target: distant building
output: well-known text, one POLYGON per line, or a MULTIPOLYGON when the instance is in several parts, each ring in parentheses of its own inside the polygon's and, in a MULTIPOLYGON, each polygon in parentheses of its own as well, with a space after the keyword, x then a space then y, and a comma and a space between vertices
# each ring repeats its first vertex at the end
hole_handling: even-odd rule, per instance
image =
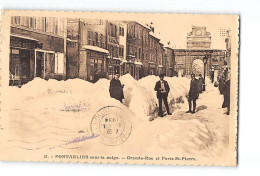
POLYGON ((139 79, 146 75, 147 75, 148 57, 148 34, 150 30, 147 26, 134 21, 127 21, 127 53, 126 57, 127 61, 126 66, 126 72, 130 73, 135 79, 139 79))
POLYGON ((175 76, 175 71, 174 73, 175 67, 174 53, 173 48, 169 47, 171 46, 166 46, 165 49, 165 54, 166 70, 166 76, 171 76, 169 77, 175 76))
POLYGON ((211 35, 210 33, 206 31, 206 27, 197 27, 193 26, 191 31, 187 36, 187 48, 185 49, 174 49, 174 51, 175 69, 179 76, 189 75, 193 72, 197 77, 199 74, 203 74, 202 70, 204 70, 204 66, 203 59, 205 56, 208 58, 206 66, 206 75, 209 75, 210 69, 214 68, 215 73, 216 77, 223 69, 223 67, 224 63, 226 55, 225 57, 226 50, 216 49, 211 49, 211 35), (201 67, 203 68, 198 68, 201 67))
POLYGON ((231 62, 231 33, 230 35, 231 31, 230 30, 226 31, 227 35, 227 36, 225 40, 226 46, 226 55, 225 62, 224 66, 225 64, 230 70, 231 62))
POLYGON ((124 28, 121 27, 119 21, 106 21, 106 33, 107 49, 109 52, 109 54, 107 58, 107 66, 108 76, 111 78, 117 73, 121 75, 122 75, 122 73, 120 65, 123 60, 124 54, 124 45, 120 45, 120 44, 119 40, 121 35, 124 35, 124 28))
POLYGON ((66 19, 63 18, 45 17, 13 16, 11 19, 10 48, 10 63, 9 65, 10 85, 21 85, 26 83, 36 77, 40 77, 44 79, 54 78, 60 80, 66 78, 66 61, 65 57, 66 51, 66 19))
POLYGON ((127 23, 120 21, 119 24, 119 47, 120 45, 119 53, 119 57, 121 61, 120 65, 121 67, 121 69, 120 74, 122 75, 126 74, 126 67, 127 59, 126 61, 127 49, 127 23))
POLYGON ((158 75, 158 66, 159 68, 158 61, 158 55, 159 41, 160 41, 159 37, 156 36, 152 30, 149 34, 149 55, 150 55, 148 64, 149 75, 158 75))
POLYGON ((192 30, 187 36, 187 49, 210 49, 211 47, 211 35, 210 33, 206 31, 206 27, 202 27, 192 26, 192 30))
POLYGON ((158 73, 156 74, 160 75, 158 74, 162 74, 166 75, 166 64, 165 60, 164 53, 165 52, 163 44, 160 42, 159 43, 157 50, 157 57, 158 73))
POLYGON ((102 77, 107 78, 107 65, 106 60, 109 53, 107 49, 106 34, 106 21, 98 19, 68 19, 68 34, 67 47, 68 45, 67 54, 67 66, 68 70, 67 75, 68 78, 74 78, 78 77, 88 81, 95 82, 102 77))

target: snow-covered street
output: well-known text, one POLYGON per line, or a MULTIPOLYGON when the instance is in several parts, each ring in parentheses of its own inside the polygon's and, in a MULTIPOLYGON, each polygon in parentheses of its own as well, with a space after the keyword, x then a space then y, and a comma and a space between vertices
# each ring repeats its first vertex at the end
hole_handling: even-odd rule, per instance
POLYGON ((226 110, 221 108, 223 101, 223 95, 219 94, 218 88, 214 87, 208 80, 206 87, 206 92, 201 93, 197 102, 196 114, 186 113, 184 112, 188 110, 188 102, 186 101, 182 104, 176 104, 172 107, 175 110, 171 116, 166 116, 162 118, 159 117, 152 122, 152 127, 149 128, 155 129, 156 133, 155 138, 157 135, 159 146, 167 150, 171 150, 175 153, 181 153, 185 155, 191 155, 212 156, 223 156, 228 146, 228 136, 229 116, 225 114, 226 110))
POLYGON ((97 83, 93 84, 79 79, 64 81, 48 80, 36 79, 21 88, 11 87, 12 91, 10 95, 12 102, 12 107, 9 111, 9 119, 10 134, 8 143, 10 148, 19 148, 22 150, 54 150, 57 148, 67 150, 73 150, 76 152, 86 152, 90 153, 100 151, 100 154, 112 153, 117 154, 122 152, 134 155, 151 155, 155 149, 162 154, 171 155, 196 156, 223 156, 228 146, 228 136, 229 116, 223 113, 227 110, 221 108, 223 100, 223 96, 219 94, 218 88, 214 87, 208 80, 206 87, 206 91, 200 95, 197 104, 197 111, 195 114, 185 113, 188 109, 188 103, 186 98, 189 88, 190 79, 181 77, 165 78, 168 82, 171 89, 168 98, 170 109, 173 115, 162 117, 156 117, 158 111, 156 95, 154 89, 155 82, 159 80, 157 76, 148 76, 138 81, 134 79, 129 75, 124 75, 120 79, 125 86, 124 91, 125 95, 125 99, 122 104, 117 100, 110 98, 108 90, 110 80, 100 79, 97 83), (93 139, 76 143, 65 144, 77 137, 90 135, 90 122, 95 113, 101 108, 110 105, 120 107, 131 117, 132 127, 132 132, 128 139, 121 145, 112 147, 99 143, 98 139, 93 139), (149 121, 152 117, 155 120, 149 121))

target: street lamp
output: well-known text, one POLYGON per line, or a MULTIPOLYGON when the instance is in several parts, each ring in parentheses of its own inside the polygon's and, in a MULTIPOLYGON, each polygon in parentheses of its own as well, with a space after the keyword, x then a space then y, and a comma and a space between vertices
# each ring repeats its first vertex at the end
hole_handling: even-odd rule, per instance
POLYGON ((204 56, 203 60, 204 66, 204 76, 203 87, 203 91, 205 91, 205 78, 206 70, 206 66, 208 58, 207 56, 204 56))

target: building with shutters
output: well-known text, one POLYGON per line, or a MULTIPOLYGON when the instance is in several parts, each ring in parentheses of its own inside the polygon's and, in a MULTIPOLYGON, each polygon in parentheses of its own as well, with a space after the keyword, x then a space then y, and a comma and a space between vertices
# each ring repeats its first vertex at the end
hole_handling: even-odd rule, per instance
POLYGON ((66 19, 62 18, 46 17, 15 16, 14 16, 11 18, 10 41, 10 57, 9 72, 10 78, 9 85, 21 85, 33 80, 36 76, 44 79, 54 78, 59 80, 66 79, 66 60, 65 56, 66 52, 66 19))

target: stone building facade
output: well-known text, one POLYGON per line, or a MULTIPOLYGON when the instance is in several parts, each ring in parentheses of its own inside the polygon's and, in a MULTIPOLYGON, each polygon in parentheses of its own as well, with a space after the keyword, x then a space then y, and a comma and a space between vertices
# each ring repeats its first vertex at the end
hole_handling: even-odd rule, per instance
POLYGON ((166 68, 166 76, 167 76, 171 77, 175 75, 175 63, 174 56, 174 52, 173 48, 169 47, 171 46, 166 46, 165 49, 165 60, 166 64, 165 62, 166 68))
POLYGON ((149 75, 158 75, 158 66, 159 68, 158 61, 158 55, 159 41, 160 41, 159 37, 156 36, 153 32, 152 30, 149 34, 149 55, 148 70, 149 75))
POLYGON ((213 70, 217 73, 214 74, 217 75, 223 71, 225 63, 226 57, 226 50, 216 49, 211 49, 211 35, 208 31, 207 33, 206 27, 199 27, 193 26, 191 31, 187 36, 187 48, 185 49, 174 49, 175 70, 179 76, 189 75, 193 72, 197 77, 199 74, 203 74, 204 68, 203 57, 207 57, 206 71, 206 75, 209 75, 210 69, 215 69, 213 70))
POLYGON ((131 74, 135 79, 139 79, 148 74, 148 61, 149 49, 148 42, 149 38, 148 37, 150 29, 146 26, 134 21, 128 21, 127 24, 127 53, 126 57, 127 61, 126 72, 131 74))
POLYGON ((40 77, 44 79, 54 78, 55 79, 61 80, 66 78, 66 57, 65 59, 66 51, 66 19, 62 18, 46 17, 15 16, 11 17, 10 46, 10 57, 9 72, 10 78, 9 85, 21 85, 26 83, 32 80, 36 77, 40 77))
POLYGON ((67 78, 80 78, 89 81, 94 82, 103 77, 107 77, 107 58, 110 52, 105 48, 107 48, 106 27, 106 21, 99 19, 68 19, 68 34, 67 47, 68 45, 67 54, 67 66, 68 70, 67 74, 67 78))

